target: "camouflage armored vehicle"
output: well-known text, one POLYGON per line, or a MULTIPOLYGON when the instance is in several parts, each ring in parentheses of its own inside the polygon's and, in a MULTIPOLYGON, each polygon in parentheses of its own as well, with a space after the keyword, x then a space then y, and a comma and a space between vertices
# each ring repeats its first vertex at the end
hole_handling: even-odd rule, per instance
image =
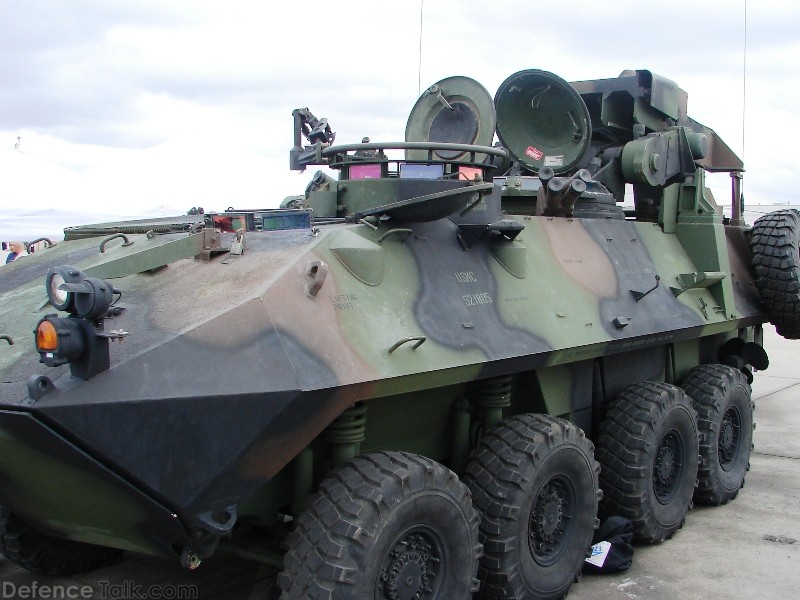
POLYGON ((579 574, 598 519, 620 514, 633 521, 638 542, 658 543, 677 532, 693 502, 722 505, 737 496, 747 471, 753 429, 752 370, 767 368, 761 325, 771 321, 787 338, 800 336, 796 211, 772 213, 750 227, 742 221, 741 162, 713 131, 687 117, 687 95, 674 82, 641 69, 608 79, 569 83, 543 70, 511 74, 494 96, 469 77, 450 77, 429 88, 413 108, 403 142, 335 145, 331 126, 306 108, 295 110, 291 167, 327 166, 339 176, 318 172, 303 195, 287 199, 285 209, 196 214, 176 222, 123 223, 67 230, 67 239, 1 269, 0 283, 0 549, 10 561, 48 575, 85 571, 115 561, 122 549, 174 558, 190 569, 219 551, 276 566, 284 598, 423 599, 563 597, 579 574), (705 173, 730 172, 733 197, 728 216, 705 187, 705 173))

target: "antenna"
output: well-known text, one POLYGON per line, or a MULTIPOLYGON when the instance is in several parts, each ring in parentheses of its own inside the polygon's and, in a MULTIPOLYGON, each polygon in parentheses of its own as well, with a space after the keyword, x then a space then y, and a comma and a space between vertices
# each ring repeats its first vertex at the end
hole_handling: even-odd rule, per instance
POLYGON ((747 0, 744 0, 744 29, 743 36, 744 40, 742 74, 742 149, 741 156, 743 163, 745 159, 745 120, 746 98, 746 89, 747 63, 746 59, 747 55, 747 0))
POLYGON ((421 76, 422 54, 422 45, 423 23, 423 14, 424 0, 420 0, 420 19, 419 42, 419 50, 418 73, 418 95, 421 95, 421 76))

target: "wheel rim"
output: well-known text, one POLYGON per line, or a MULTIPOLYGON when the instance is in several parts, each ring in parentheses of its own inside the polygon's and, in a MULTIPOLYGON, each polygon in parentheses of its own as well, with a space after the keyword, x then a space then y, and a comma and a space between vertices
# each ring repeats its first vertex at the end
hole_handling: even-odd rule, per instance
POLYGON ((385 555, 380 566, 376 583, 375 596, 376 600, 407 600, 439 598, 446 568, 444 547, 440 535, 431 528, 416 526, 408 529, 399 535, 391 545, 385 555))
POLYGON ((533 503, 529 521, 529 534, 528 538, 530 551, 535 561, 542 566, 549 566, 558 561, 565 548, 569 547, 569 540, 572 532, 576 508, 576 496, 574 487, 569 480, 562 478, 552 478, 545 485, 541 487, 533 503))
POLYGON ((653 485, 656 498, 662 504, 667 504, 672 500, 680 486, 684 465, 684 452, 681 438, 676 430, 669 430, 662 438, 656 452, 653 470, 653 485))
POLYGON ((721 423, 720 432, 718 438, 718 457, 721 468, 727 471, 731 469, 738 454, 741 437, 741 416, 735 407, 731 407, 724 413, 721 423))

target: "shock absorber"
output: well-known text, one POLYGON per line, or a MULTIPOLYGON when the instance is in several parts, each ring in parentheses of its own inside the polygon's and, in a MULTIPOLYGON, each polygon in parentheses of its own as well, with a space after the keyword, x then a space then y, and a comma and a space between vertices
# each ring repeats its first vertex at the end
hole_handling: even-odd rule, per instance
POLYGON ((512 379, 511 375, 508 375, 481 381, 478 385, 477 394, 477 402, 481 412, 481 419, 484 433, 499 423, 503 417, 503 409, 509 407, 511 403, 511 393, 512 379))
POLYGON ((360 443, 365 439, 366 431, 366 413, 367 407, 365 403, 357 402, 349 408, 332 423, 328 427, 325 432, 325 438, 331 445, 331 455, 334 468, 340 467, 360 453, 360 443))
POLYGON ((471 448, 470 439, 470 423, 469 401, 465 398, 460 398, 452 404, 451 427, 451 468, 457 473, 461 474, 468 461, 468 456, 471 448))

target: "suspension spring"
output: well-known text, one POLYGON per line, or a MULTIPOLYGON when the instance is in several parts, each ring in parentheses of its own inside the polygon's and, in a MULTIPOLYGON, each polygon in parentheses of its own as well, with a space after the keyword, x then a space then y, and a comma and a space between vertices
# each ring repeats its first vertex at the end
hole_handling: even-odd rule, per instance
POLYGON ((332 423, 328 427, 325 432, 325 438, 331 445, 332 458, 334 467, 339 467, 360 453, 360 443, 366 439, 366 417, 367 405, 361 402, 357 402, 349 408, 332 423))
POLYGON ((511 395, 512 379, 511 375, 481 381, 478 385, 477 394, 477 399, 478 405, 481 411, 482 429, 485 432, 497 425, 503 418, 503 409, 511 406, 511 395))

